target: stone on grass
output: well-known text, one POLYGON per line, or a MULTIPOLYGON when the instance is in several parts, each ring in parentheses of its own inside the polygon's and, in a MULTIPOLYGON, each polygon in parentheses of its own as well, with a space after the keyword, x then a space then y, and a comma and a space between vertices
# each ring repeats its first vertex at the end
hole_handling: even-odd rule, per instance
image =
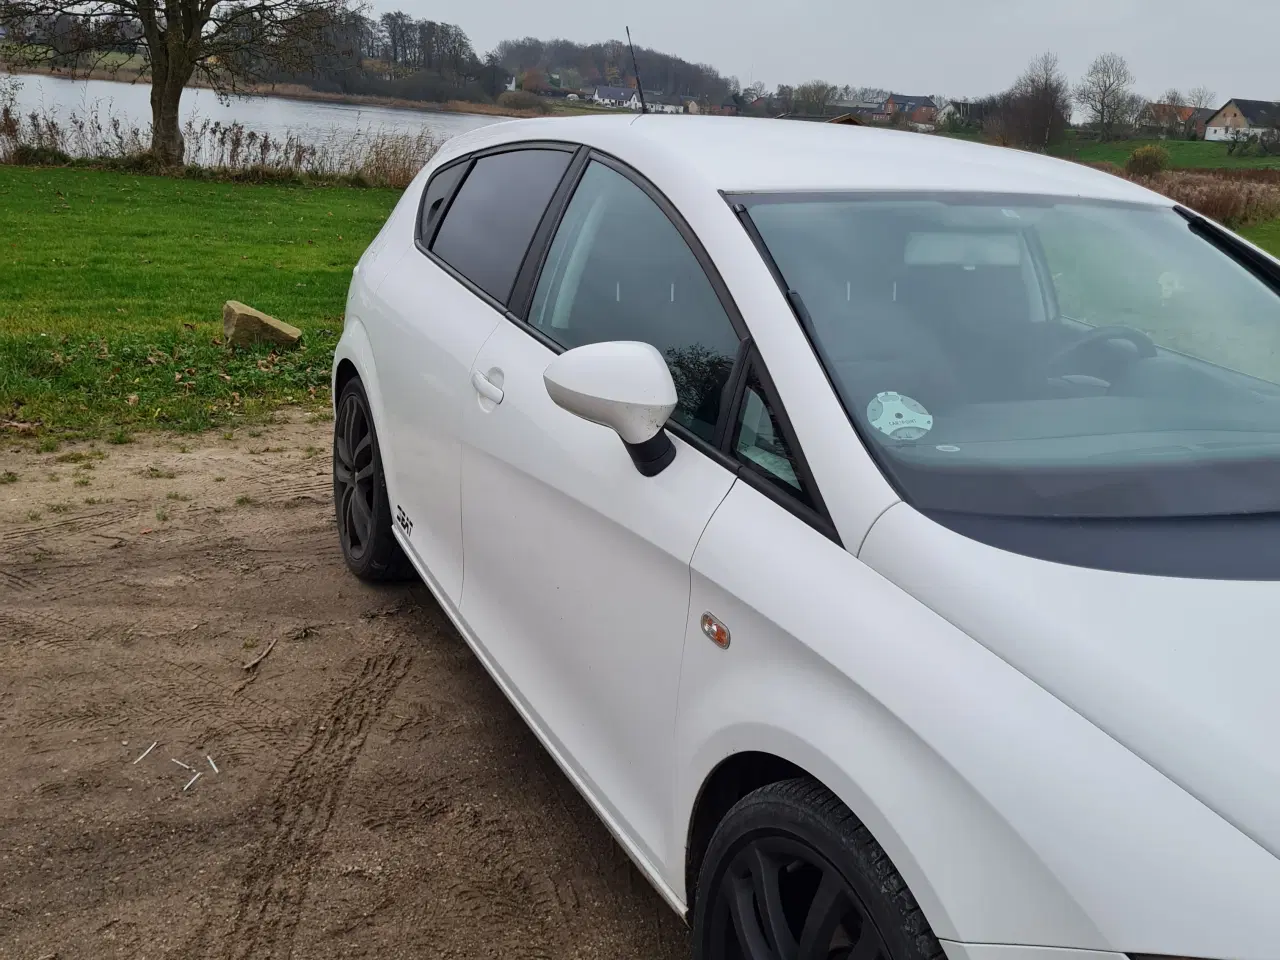
POLYGON ((301 336, 301 331, 293 326, 237 301, 226 301, 223 312, 224 339, 228 345, 246 345, 262 342, 289 345, 296 343, 301 336))

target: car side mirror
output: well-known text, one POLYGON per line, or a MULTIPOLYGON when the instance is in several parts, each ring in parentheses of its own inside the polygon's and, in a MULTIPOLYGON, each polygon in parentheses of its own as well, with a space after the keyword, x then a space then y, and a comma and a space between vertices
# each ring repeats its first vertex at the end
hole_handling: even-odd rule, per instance
POLYGON ((663 427, 677 405, 678 399, 671 373, 661 354, 652 345, 627 340, 591 344, 566 351, 551 362, 544 372, 543 379, 548 394, 559 407, 581 418, 611 428, 618 434, 640 473, 645 476, 656 476, 674 460, 676 449, 663 427))

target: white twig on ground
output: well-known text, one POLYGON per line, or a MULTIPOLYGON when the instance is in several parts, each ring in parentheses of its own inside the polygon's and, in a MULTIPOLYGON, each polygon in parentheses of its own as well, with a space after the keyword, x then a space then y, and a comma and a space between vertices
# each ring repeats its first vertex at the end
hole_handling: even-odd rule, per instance
POLYGON ((183 791, 184 792, 188 789, 202 776, 202 772, 196 772, 189 782, 184 786, 183 791))
POLYGON ((206 759, 214 772, 217 773, 219 772, 217 767, 210 755, 206 755, 206 759))
POLYGON ((193 769, 193 768, 181 761, 174 758, 170 758, 171 761, 189 771, 193 769))
POLYGON ((257 657, 248 663, 242 665, 242 668, 247 671, 254 669, 257 666, 269 655, 278 641, 278 637, 272 639, 264 651, 257 657))
POLYGON ((140 756, 133 761, 135 765, 147 756, 154 748, 158 743, 158 741, 152 743, 140 756))

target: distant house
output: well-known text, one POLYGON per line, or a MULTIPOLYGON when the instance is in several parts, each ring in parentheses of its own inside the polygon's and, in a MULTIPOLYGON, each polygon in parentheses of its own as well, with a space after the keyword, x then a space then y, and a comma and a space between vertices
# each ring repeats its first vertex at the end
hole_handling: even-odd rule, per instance
POLYGON ((710 107, 707 112, 718 115, 729 116, 736 116, 739 112, 738 102, 731 96, 726 98, 717 106, 710 107))
POLYGON ((883 101, 879 101, 836 99, 827 105, 826 112, 828 120, 832 117, 851 116, 856 117, 864 125, 873 121, 883 110, 883 101))
POLYGON ((931 125, 937 121, 938 106, 930 96, 913 96, 894 93, 884 100, 879 112, 890 120, 901 113, 909 123, 921 125, 931 125))
POLYGON ((1212 118, 1216 112, 1213 108, 1198 108, 1194 112, 1190 122, 1193 126, 1195 138, 1202 140, 1205 139, 1208 120, 1212 118))
POLYGON ((1181 133, 1190 122, 1195 112, 1195 108, 1188 105, 1152 102, 1145 105, 1137 117, 1136 126, 1140 132, 1153 136, 1166 136, 1172 133, 1176 135, 1181 133))
POLYGON ((645 111, 649 113, 680 114, 685 111, 684 100, 677 96, 669 96, 656 92, 645 92, 645 111))
POLYGON ((1137 125, 1141 132, 1154 136, 1165 136, 1172 132, 1179 135, 1186 131, 1191 132, 1193 136, 1200 139, 1204 139, 1206 122, 1218 111, 1210 109, 1200 109, 1187 105, 1156 103, 1148 103, 1139 115, 1137 125))
POLYGON ((956 123, 975 126, 981 126, 986 119, 987 107, 985 103, 956 100, 947 103, 938 110, 935 119, 938 124, 956 123))
POLYGON ((832 123, 846 125, 866 126, 867 122, 853 113, 844 113, 833 116, 786 113, 782 113, 773 119, 832 123))
POLYGON ((1232 99, 1216 111, 1205 123, 1205 140, 1224 141, 1258 135, 1280 129, 1280 102, 1238 99, 1232 99))
POLYGON ((639 97, 635 89, 603 86, 598 86, 594 90, 591 100, 601 105, 614 108, 625 108, 639 111, 640 107, 639 97))

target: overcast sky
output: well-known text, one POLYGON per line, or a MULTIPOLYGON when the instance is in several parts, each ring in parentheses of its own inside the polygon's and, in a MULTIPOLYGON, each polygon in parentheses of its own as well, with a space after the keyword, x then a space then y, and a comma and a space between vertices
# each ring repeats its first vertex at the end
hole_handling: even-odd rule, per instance
POLYGON ((503 39, 532 35, 546 40, 559 35, 582 43, 622 38, 629 23, 635 43, 717 67, 724 75, 736 75, 744 86, 754 79, 772 86, 823 79, 838 85, 877 86, 911 94, 941 94, 953 97, 984 95, 1007 86, 1033 55, 1050 49, 1058 53, 1068 77, 1074 82, 1098 53, 1114 50, 1127 57, 1142 93, 1155 98, 1168 87, 1210 86, 1222 101, 1234 97, 1280 100, 1280 68, 1275 45, 1280 33, 1280 3, 1270 0, 1057 0, 877 0, 734 0, 644 0, 629 5, 588 0, 400 0, 374 0, 377 14, 398 7, 413 15, 460 24, 481 55, 503 39))

